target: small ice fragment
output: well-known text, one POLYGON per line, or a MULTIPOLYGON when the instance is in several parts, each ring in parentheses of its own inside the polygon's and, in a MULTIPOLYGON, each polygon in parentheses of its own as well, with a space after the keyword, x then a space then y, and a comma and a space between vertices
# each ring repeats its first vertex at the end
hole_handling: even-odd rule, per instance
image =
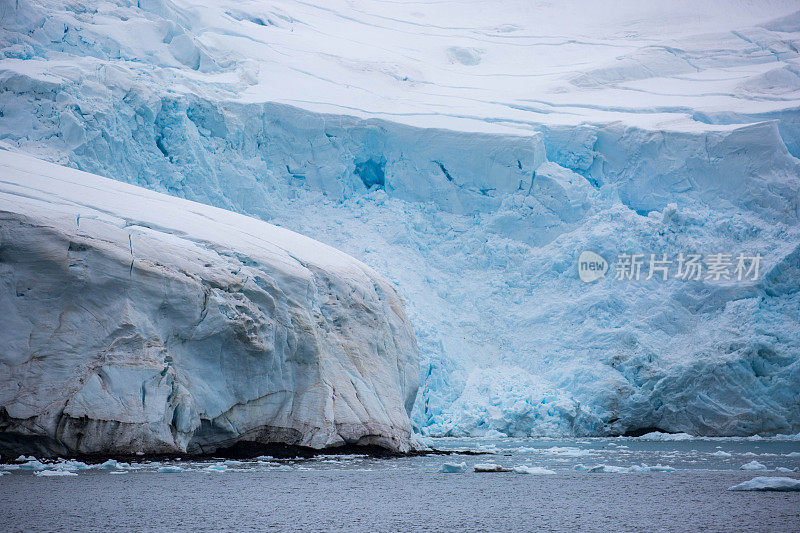
POLYGON ((227 460, 223 463, 229 466, 240 466, 244 464, 242 461, 234 460, 227 460))
POLYGON ((764 465, 755 460, 752 461, 741 466, 740 469, 745 470, 767 470, 767 467, 764 465))
POLYGON ((776 467, 775 470, 779 472, 786 473, 796 472, 800 470, 798 467, 793 468, 783 467, 776 467))
POLYGON ((33 456, 27 456, 21 455, 14 460, 17 462, 35 461, 37 459, 33 456))
POLYGON ((626 473, 630 471, 628 468, 617 466, 601 464, 590 468, 588 470, 589 473, 626 473))
POLYGON ((122 470, 130 468, 130 464, 122 462, 118 462, 118 460, 110 459, 98 466, 99 469, 106 470, 122 470))
POLYGON ((63 470, 45 470, 41 471, 34 472, 34 475, 44 477, 69 476, 77 476, 77 473, 63 470))
POLYGON ((26 462, 20 465, 19 464, 19 469, 26 470, 34 470, 38 471, 47 469, 46 465, 35 459, 31 459, 26 462))
POLYGON ((461 473, 466 471, 467 465, 464 461, 460 463, 444 463, 441 467, 439 471, 443 473, 461 473))
POLYGON ((729 488, 728 490, 735 491, 800 491, 800 480, 786 477, 757 477, 729 488))
POLYGON ((733 455, 729 453, 721 450, 715 452, 710 454, 711 455, 717 457, 730 457, 733 455))
POLYGON ((513 468, 513 472, 516 474, 530 474, 539 475, 550 474, 554 474, 557 472, 542 467, 536 466, 519 465, 513 468))
POLYGON ((168 466, 163 466, 159 468, 158 468, 157 472, 160 473, 178 473, 186 471, 182 468, 178 466, 174 465, 166 465, 168 466))
POLYGON ((215 463, 210 465, 204 470, 211 472, 224 472, 228 470, 228 466, 226 464, 222 463, 215 463))
POLYGON ((493 463, 479 463, 474 465, 474 472, 511 472, 511 469, 502 467, 503 466, 493 463))

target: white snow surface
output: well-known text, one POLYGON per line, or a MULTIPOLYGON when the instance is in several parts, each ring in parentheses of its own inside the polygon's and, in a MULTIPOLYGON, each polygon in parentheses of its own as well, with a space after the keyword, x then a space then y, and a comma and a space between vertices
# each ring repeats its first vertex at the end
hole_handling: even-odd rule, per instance
MULTIPOLYGON (((208 452, 243 441, 276 442, 321 448, 346 444, 372 444, 406 452, 412 445, 409 417, 418 384, 418 355, 413 333, 397 292, 371 268, 326 245, 261 221, 0 149, 0 340, 0 404, 4 412, 2 446, 26 452, 108 454, 208 452)), ((129 466, 111 459, 99 468, 118 470, 129 466)))
POLYGON ((304 1, 156 0, 86 3, 32 0, 2 4, 0 39, 0 140, 6 147, 108 177, 264 219, 339 248, 385 275, 405 299, 420 348, 420 390, 411 419, 424 436, 610 435, 653 428, 709 437, 800 432, 800 161, 800 14, 796 1, 547 2, 543 1, 434 2, 359 0, 304 1), (588 285, 578 279, 575 260, 588 249, 613 262, 618 253, 762 254, 761 276, 756 281, 616 281, 612 275, 588 285))

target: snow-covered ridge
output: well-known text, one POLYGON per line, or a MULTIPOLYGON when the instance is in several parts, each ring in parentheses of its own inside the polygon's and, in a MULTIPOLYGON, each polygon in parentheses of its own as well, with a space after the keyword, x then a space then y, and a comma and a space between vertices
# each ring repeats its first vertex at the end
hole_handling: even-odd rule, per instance
POLYGON ((422 432, 437 435, 618 434, 652 427, 712 436, 800 431, 800 315, 799 146, 798 14, 795 2, 748 3, 642 2, 627 6, 593 2, 531 3, 306 2, 150 1, 89 6, 56 2, 24 2, 7 21, 0 72, 0 136, 7 147, 113 178, 265 219, 334 245, 386 274, 404 297, 420 344, 422 388, 412 418, 422 432), (587 248, 612 261, 618 253, 761 253, 763 274, 755 283, 659 282, 581 284, 575 273, 576 257, 587 248))
POLYGON ((243 441, 285 443, 320 448, 345 444, 374 444, 405 452, 411 445, 410 411, 418 386, 418 350, 401 301, 394 289, 370 268, 331 247, 261 221, 5 151, 0 151, 0 330, 0 398, 3 454, 21 450, 47 454, 86 453, 112 454, 210 452, 243 441))

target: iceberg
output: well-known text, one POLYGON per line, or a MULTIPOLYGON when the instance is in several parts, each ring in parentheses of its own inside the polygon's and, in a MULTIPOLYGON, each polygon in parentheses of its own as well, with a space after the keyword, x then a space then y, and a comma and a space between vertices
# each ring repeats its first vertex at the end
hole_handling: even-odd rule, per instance
POLYGON ((461 473, 465 472, 467 468, 467 464, 464 462, 459 463, 444 463, 440 468, 439 472, 444 473, 461 473))
POLYGON ((634 465, 627 467, 601 464, 593 466, 586 466, 582 464, 577 464, 572 468, 577 471, 582 471, 590 473, 627 473, 650 472, 671 472, 675 470, 672 466, 658 464, 650 466, 645 464, 639 465, 634 465))
POLYGON ((745 464, 740 467, 741 470, 767 470, 767 467, 761 463, 755 460, 752 461, 745 464))
POLYGON ((556 472, 552 470, 545 468, 537 466, 521 465, 513 467, 512 471, 516 474, 523 474, 544 475, 555 474, 556 472))
POLYGON ((185 469, 181 467, 174 465, 166 465, 168 466, 163 466, 158 468, 157 471, 159 473, 180 473, 185 471, 185 469))
MULTIPOLYGON (((403 453, 412 447, 409 416, 418 385, 418 353, 413 333, 396 290, 370 268, 330 247, 264 222, 20 155, 0 150, 0 306, 5 317, 0 322, 0 411, 3 417, 0 444, 3 453, 36 452, 38 456, 76 454, 206 453, 241 442, 290 444, 320 449, 348 444, 380 446, 403 453)), ((122 464, 110 459, 99 468, 117 469, 122 464)))
POLYGON ((41 471, 37 471, 33 474, 40 477, 60 477, 77 476, 78 474, 74 472, 65 470, 45 470, 41 471))
POLYGON ((494 463, 476 463, 473 468, 475 472, 487 473, 492 472, 511 472, 512 469, 504 467, 501 465, 494 463))
POLYGON ((731 487, 727 490, 734 491, 778 491, 782 492, 795 491, 800 491, 800 479, 784 477, 757 477, 750 480, 731 487))

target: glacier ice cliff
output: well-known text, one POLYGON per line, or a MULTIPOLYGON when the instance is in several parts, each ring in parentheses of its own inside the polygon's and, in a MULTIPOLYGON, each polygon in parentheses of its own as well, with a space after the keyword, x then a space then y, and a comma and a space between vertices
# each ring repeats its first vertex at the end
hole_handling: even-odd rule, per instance
POLYGON ((331 1, 324 4, 285 0, 263 5, 220 0, 153 0, 96 5, 36 0, 5 7, 0 43, 0 142, 5 148, 158 191, 250 215, 299 232, 344 251, 381 272, 403 295, 420 349, 420 390, 411 415, 416 430, 427 435, 609 435, 653 429, 709 435, 800 432, 800 20, 795 2, 698 4, 684 0, 609 6, 598 2, 474 4, 470 5, 331 1), (575 261, 583 250, 595 251, 611 262, 621 253, 762 254, 761 275, 755 280, 603 280, 587 285, 578 280, 575 261))
POLYGON ((375 445, 397 451, 410 450, 412 433, 408 416, 418 387, 418 353, 413 333, 397 292, 370 268, 331 247, 261 221, 0 150, 0 388, 0 445, 3 455, 24 451, 41 455, 71 454, 208 453, 242 442, 291 444, 319 449, 346 444, 375 445))

